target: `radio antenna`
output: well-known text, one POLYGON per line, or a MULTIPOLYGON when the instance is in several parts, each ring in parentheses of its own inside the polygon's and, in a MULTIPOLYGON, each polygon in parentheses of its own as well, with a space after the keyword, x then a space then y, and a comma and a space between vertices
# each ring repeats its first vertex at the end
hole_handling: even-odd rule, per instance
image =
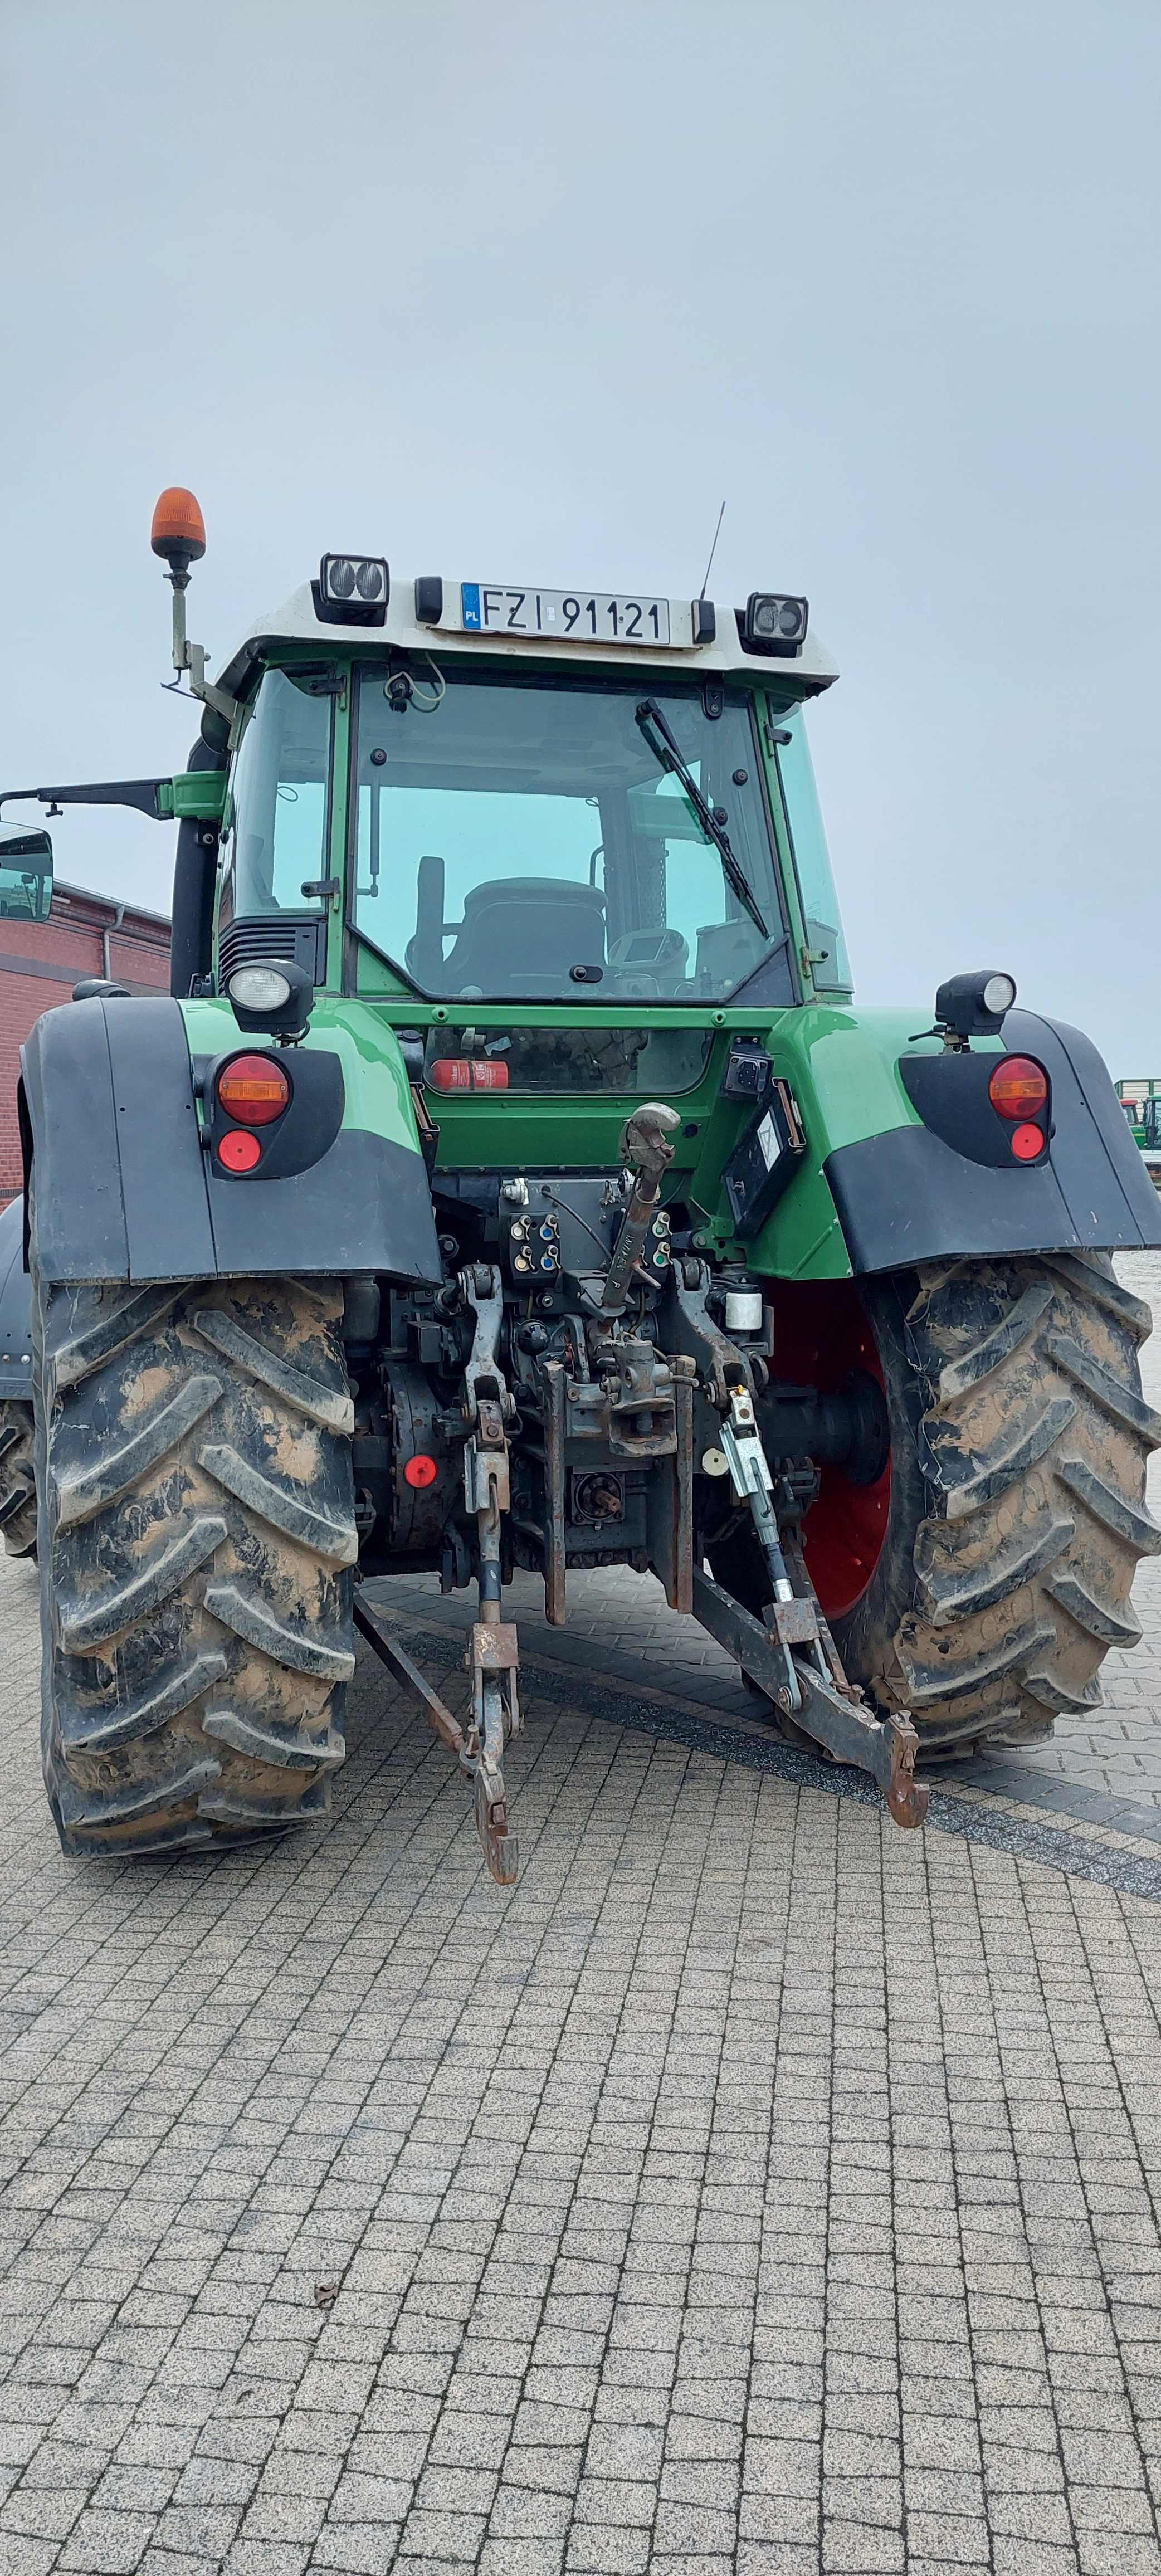
POLYGON ((726 506, 726 502, 724 498, 720 509, 704 577, 698 599, 704 600, 726 506))

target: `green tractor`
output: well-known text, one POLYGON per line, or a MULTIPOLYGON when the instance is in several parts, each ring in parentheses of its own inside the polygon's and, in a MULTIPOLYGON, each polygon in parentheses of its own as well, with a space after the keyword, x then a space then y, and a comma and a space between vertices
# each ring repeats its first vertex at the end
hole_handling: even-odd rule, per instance
POLYGON ((39 1021, 24 1051, 20 1103, 27 1195, 0 1223, 0 1515, 16 1548, 37 1548, 43 1611, 45 1780, 64 1850, 80 1855, 209 1850, 318 1816, 339 1763, 357 1627, 416 1697, 468 1781, 487 1865, 508 1884, 518 1858, 503 1764, 520 1720, 517 1635, 503 1597, 515 1567, 541 1575, 548 1620, 564 1622, 571 1573, 622 1564, 651 1573, 736 1658, 773 1730, 871 1774, 900 1824, 921 1820, 924 1764, 1046 1738, 1056 1713, 1093 1707, 1104 1653, 1138 1636, 1129 1595, 1136 1559, 1161 1541, 1144 1507, 1145 1464, 1161 1425, 1142 1400, 1137 1356, 1149 1310, 1113 1277, 1113 1252, 1161 1244, 1161 1212, 1099 1056, 1078 1032, 1020 1010, 1007 973, 951 973, 929 1007, 856 1010, 805 736, 804 705, 835 679, 800 598, 755 590, 743 606, 396 575, 382 558, 338 553, 210 679, 185 626, 185 590, 205 535, 191 495, 166 494, 152 532, 174 590, 174 666, 205 710, 187 771, 173 777, 20 792, 47 802, 117 801, 177 822, 171 998, 133 998, 97 982, 39 1021), (363 1583, 420 1569, 478 1595, 462 1706, 450 1706, 418 1671, 363 1583))
POLYGON ((1156 1156, 1161 1150, 1161 1082, 1154 1078, 1127 1078, 1117 1083, 1117 1097, 1135 1143, 1142 1152, 1156 1156))

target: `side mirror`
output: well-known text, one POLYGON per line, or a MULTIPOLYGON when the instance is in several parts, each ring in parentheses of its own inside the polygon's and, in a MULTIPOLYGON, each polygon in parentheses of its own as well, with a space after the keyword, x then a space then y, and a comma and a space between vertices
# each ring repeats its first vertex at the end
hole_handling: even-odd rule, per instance
POLYGON ((0 919, 47 920, 50 911, 53 888, 53 857, 51 837, 44 829, 30 830, 0 826, 0 919))

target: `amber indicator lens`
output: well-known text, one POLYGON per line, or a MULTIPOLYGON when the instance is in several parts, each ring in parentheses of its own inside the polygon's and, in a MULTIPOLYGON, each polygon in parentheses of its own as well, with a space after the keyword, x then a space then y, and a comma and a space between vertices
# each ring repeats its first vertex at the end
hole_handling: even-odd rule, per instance
POLYGON ((1011 1136, 1011 1149, 1015 1158, 1023 1162, 1032 1162, 1043 1152, 1045 1145, 1044 1131, 1036 1124, 1029 1122, 1015 1126, 1011 1136))
POLYGON ((290 1098, 290 1085, 285 1072, 272 1058, 257 1054, 236 1056, 221 1071, 216 1084, 218 1101, 228 1116, 248 1127, 264 1126, 279 1117, 287 1106, 290 1098))
POLYGON ((1036 1118, 1045 1106, 1048 1095, 1047 1077, 1042 1067, 1032 1059, 1019 1055, 1002 1058, 991 1075, 988 1086, 991 1103, 1000 1116, 1014 1122, 1036 1118))
POLYGON ((260 1160, 262 1148, 257 1136, 245 1129, 233 1129, 222 1136, 217 1145, 218 1160, 225 1170, 234 1174, 242 1174, 253 1170, 260 1160))

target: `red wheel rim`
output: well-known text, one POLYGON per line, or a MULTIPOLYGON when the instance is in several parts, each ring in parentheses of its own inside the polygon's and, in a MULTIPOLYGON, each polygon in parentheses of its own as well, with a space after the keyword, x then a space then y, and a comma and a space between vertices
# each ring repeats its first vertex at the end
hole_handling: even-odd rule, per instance
MULTIPOLYGON (((873 1485, 856 1485, 840 1465, 821 1468, 819 1493, 803 1523, 803 1552, 825 1616, 833 1620, 850 1612, 868 1589, 884 1543, 890 1508, 891 1462, 873 1485)), ((883 1372, 873 1332, 852 1283, 828 1282, 811 1284, 781 1283, 775 1293, 776 1353, 772 1371, 779 1382, 815 1385, 825 1392, 834 1391, 853 1370, 866 1370, 883 1386, 883 1372)))

